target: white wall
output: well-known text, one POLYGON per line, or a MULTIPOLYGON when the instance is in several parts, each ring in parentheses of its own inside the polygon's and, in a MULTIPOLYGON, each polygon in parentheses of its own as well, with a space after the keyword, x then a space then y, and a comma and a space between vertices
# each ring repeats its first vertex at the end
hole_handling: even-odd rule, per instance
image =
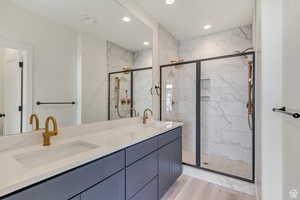
POLYGON ((262 152, 262 200, 281 200, 283 196, 282 189, 282 165, 283 161, 282 156, 282 122, 281 115, 272 112, 272 107, 278 107, 282 106, 282 4, 283 0, 259 0, 258 3, 261 3, 261 39, 262 49, 261 86, 261 130, 262 146, 261 144, 262 152))
MULTIPOLYGON (((34 51, 33 70, 33 99, 34 103, 37 101, 73 101, 76 97, 76 42, 77 36, 76 32, 68 28, 53 23, 44 18, 32 14, 11 4, 7 1, 1 1, 0 6, 0 37, 14 42, 28 45, 33 47, 34 51)), ((34 112, 38 114, 43 119, 49 115, 54 115, 59 121, 59 126, 63 126, 75 124, 76 120, 76 106, 34 106, 34 112)))
MULTIPOLYGON (((4 98, 4 89, 3 85, 4 81, 3 82, 4 78, 3 75, 4 59, 4 49, 0 48, 0 113, 3 113, 4 111, 4 106, 3 102, 4 98)), ((1 119, 0 120, 0 136, 3 135, 3 124, 4 126, 3 122, 4 122, 3 118, 1 119)))
POLYGON ((134 68, 141 68, 152 67, 153 63, 152 49, 144 49, 146 50, 142 50, 134 52, 134 68))
POLYGON ((106 50, 106 41, 93 38, 93 37, 88 34, 81 34, 81 72, 81 96, 82 114, 81 118, 83 123, 90 123, 94 122, 107 120, 107 99, 108 91, 107 93, 108 83, 107 75, 106 50))
POLYGON ((256 123, 255 129, 256 127, 255 142, 255 170, 256 192, 257 200, 261 200, 261 192, 262 182, 261 177, 262 179, 261 170, 262 163, 261 156, 261 98, 261 83, 262 79, 261 72, 262 68, 261 57, 261 3, 257 0, 256 3, 256 8, 254 13, 254 17, 253 32, 254 37, 253 41, 255 49, 256 55, 256 89, 255 96, 256 94, 256 108, 255 106, 256 112, 256 119, 255 125, 256 123))
MULTIPOLYGON (((299 22, 300 16, 300 1, 294 0, 284 0, 282 5, 283 9, 283 20, 282 24, 283 38, 283 43, 282 47, 283 55, 282 65, 283 83, 283 105, 287 106, 287 108, 293 112, 299 112, 300 110, 299 78, 300 71, 299 62, 299 58, 300 40, 299 36, 300 32, 300 26, 299 22)), ((299 157, 300 147, 299 143, 300 139, 300 120, 295 119, 284 115, 282 115, 283 121, 283 130, 282 134, 283 140, 283 199, 288 199, 290 191, 295 189, 300 193, 300 161, 299 157)), ((297 198, 299 200, 299 193, 297 198)))

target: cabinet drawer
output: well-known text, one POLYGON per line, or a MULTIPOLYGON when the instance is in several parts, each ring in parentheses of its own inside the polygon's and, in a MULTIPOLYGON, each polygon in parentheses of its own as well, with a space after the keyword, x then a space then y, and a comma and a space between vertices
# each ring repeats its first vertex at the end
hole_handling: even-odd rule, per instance
POLYGON ((169 131, 163 134, 158 137, 159 148, 171 142, 177 138, 179 138, 181 136, 182 128, 180 127, 181 128, 177 128, 169 131))
POLYGON ((131 199, 129 200, 158 200, 158 179, 157 177, 154 179, 139 192, 131 199))
POLYGON ((99 182, 118 171, 124 168, 125 158, 125 151, 122 151, 111 155, 107 157, 93 162, 68 172, 34 186, 27 189, 21 192, 8 197, 3 199, 6 200, 57 200, 64 200, 69 199, 79 193, 99 182))
POLYGON ((122 171, 116 174, 102 182, 93 187, 85 192, 81 194, 81 200, 101 200, 125 200, 125 172, 123 169, 122 171))
POLYGON ((130 167, 126 168, 126 199, 128 200, 140 190, 156 176, 157 176, 158 172, 158 152, 156 151, 142 159, 130 166, 130 167))
POLYGON ((158 146, 158 138, 156 137, 143 142, 142 142, 126 149, 126 164, 127 166, 140 159, 154 151, 157 150, 158 146))

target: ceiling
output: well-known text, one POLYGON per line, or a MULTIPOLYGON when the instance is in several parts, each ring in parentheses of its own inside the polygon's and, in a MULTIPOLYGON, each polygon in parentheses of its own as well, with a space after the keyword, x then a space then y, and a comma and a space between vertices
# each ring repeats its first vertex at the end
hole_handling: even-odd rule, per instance
POLYGON ((146 12, 151 15, 170 32, 178 39, 181 40, 187 39, 199 36, 230 29, 245 25, 252 24, 255 0, 175 0, 175 3, 171 5, 166 5, 165 0, 127 0, 129 1, 133 1, 140 5, 146 12), (203 27, 208 24, 212 25, 211 30, 204 30, 203 27))
POLYGON ((152 30, 136 18, 125 8, 113 0, 40 0, 9 0, 18 6, 28 10, 38 15, 46 17, 55 22, 61 24, 66 25, 79 31, 90 33, 102 39, 109 40, 123 47, 132 51, 136 51, 148 48, 150 48, 152 41, 152 30), (82 20, 84 16, 88 16, 96 21, 94 24, 87 25, 82 20), (123 22, 122 19, 125 16, 131 17, 131 21, 128 23, 123 22), (142 44, 146 41, 150 42, 149 47, 142 44))

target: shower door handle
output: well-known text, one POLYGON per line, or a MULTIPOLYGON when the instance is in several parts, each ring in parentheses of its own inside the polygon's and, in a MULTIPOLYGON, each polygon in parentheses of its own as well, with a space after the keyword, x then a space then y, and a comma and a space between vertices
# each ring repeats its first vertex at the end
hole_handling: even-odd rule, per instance
POLYGON ((274 112, 278 112, 286 115, 291 116, 296 119, 300 118, 300 114, 298 113, 288 112, 286 108, 287 107, 283 107, 279 108, 273 108, 272 111, 274 112))
POLYGON ((4 118, 5 116, 5 114, 4 113, 0 113, 0 118, 4 118))

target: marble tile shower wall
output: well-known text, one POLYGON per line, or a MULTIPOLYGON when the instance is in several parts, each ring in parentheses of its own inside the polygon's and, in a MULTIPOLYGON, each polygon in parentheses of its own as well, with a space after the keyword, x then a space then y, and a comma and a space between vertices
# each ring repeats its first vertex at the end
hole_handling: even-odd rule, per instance
MULTIPOLYGON (((126 49, 118 45, 108 41, 107 44, 107 63, 108 71, 111 72, 122 71, 122 66, 129 66, 134 69, 139 68, 152 67, 152 49, 147 49, 134 52, 126 49)), ((152 98, 150 94, 150 89, 152 86, 152 70, 145 71, 138 71, 133 73, 134 86, 133 90, 134 94, 134 108, 141 116, 141 114, 145 108, 152 108, 152 98)), ((121 99, 126 98, 126 90, 128 98, 130 98, 131 91, 130 90, 130 74, 119 73, 111 76, 111 92, 110 90, 111 98, 110 110, 111 119, 118 119, 120 118, 115 107, 117 103, 116 93, 115 86, 115 78, 118 77, 120 78, 120 89, 119 110, 122 117, 130 117, 130 105, 120 103, 121 99)))
POLYGON ((202 149, 202 153, 221 157, 232 160, 239 160, 251 165, 252 156, 252 133, 248 125, 247 111, 248 91, 248 67, 241 57, 236 58, 204 62, 202 68, 201 108, 201 125, 202 139, 201 143, 202 149))
POLYGON ((162 111, 163 109, 162 118, 163 120, 172 121, 179 121, 184 122, 182 139, 183 145, 183 150, 191 153, 191 157, 196 155, 196 145, 195 141, 196 135, 196 100, 196 92, 195 94, 196 86, 196 81, 195 64, 191 64, 174 67, 163 68, 162 85, 163 93, 162 100, 163 104, 162 111))
POLYGON ((123 66, 134 66, 134 54, 133 52, 122 47, 109 41, 107 41, 107 63, 108 71, 110 72, 121 71, 123 66))
POLYGON ((214 57, 224 55, 233 54, 237 51, 241 51, 245 49, 253 46, 252 39, 252 25, 251 25, 241 27, 244 33, 238 28, 227 31, 222 32, 208 35, 188 40, 184 40, 179 42, 179 53, 180 57, 186 60, 192 60, 196 59, 214 57))
MULTIPOLYGON (((240 58, 215 61, 205 62, 202 69, 202 99, 201 103, 202 107, 202 128, 202 133, 204 132, 202 140, 202 152, 212 155, 221 156, 230 159, 243 161, 250 164, 252 159, 251 138, 251 133, 247 123, 247 111, 246 107, 248 90, 247 85, 248 78, 247 63, 240 58)), ((233 54, 237 51, 242 51, 247 48, 252 47, 252 25, 242 27, 243 33, 239 28, 219 33, 209 35, 179 42, 179 51, 180 57, 186 60, 190 60, 233 54)), ((175 114, 180 116, 188 126, 189 132, 189 136, 185 136, 184 148, 194 152, 195 133, 195 113, 187 111, 175 114)), ((196 106, 195 97, 187 98, 186 95, 177 99, 177 105, 192 105, 196 106)), ((184 86, 184 91, 195 91, 194 86, 190 84, 192 79, 185 81, 180 81, 184 86)), ((191 70, 186 70, 186 77, 192 77, 195 71, 191 70)))

